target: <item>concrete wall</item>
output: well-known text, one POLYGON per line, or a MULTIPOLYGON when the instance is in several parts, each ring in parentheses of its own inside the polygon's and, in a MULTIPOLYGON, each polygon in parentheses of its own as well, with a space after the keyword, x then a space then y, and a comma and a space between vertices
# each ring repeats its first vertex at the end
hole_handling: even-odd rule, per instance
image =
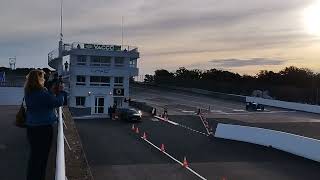
POLYGON ((243 126, 237 125, 223 124, 219 123, 215 133, 215 137, 233 140, 251 143, 265 146, 269 147, 271 146, 276 149, 291 153, 296 155, 320 162, 320 140, 305 137, 283 132, 272 130, 260 128, 243 126))
POLYGON ((0 105, 20 105, 22 101, 24 94, 24 88, 22 87, 0 87, 0 105))
POLYGON ((314 105, 305 104, 290 102, 275 100, 266 99, 254 97, 246 97, 246 102, 254 102, 265 105, 276 107, 301 111, 315 113, 320 113, 320 106, 314 105))

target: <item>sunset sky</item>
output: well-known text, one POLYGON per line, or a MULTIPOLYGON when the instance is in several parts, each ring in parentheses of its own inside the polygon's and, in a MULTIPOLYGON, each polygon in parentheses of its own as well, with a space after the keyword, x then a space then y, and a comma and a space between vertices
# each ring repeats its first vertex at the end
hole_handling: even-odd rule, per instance
MULTIPOLYGON (((228 70, 244 74, 254 74, 263 69, 278 71, 284 67, 291 65, 309 68, 316 72, 320 72, 320 0, 314 0, 179 0, 85 0, 64 0, 64 43, 85 42, 111 44, 121 44, 121 18, 124 17, 124 44, 138 46, 141 53, 139 64, 141 74, 151 73, 157 69, 163 68, 173 70, 183 66, 190 69, 206 69, 215 68, 228 70)), ((8 66, 9 57, 17 56, 17 67, 47 67, 47 53, 57 47, 59 36, 59 26, 60 0, 0 0, 0 66, 8 66)))

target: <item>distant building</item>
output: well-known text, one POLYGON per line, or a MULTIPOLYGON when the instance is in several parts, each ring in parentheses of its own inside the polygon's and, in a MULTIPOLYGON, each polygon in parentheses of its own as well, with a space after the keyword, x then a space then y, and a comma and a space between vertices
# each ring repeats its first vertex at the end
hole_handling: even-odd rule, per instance
POLYGON ((129 103, 125 100, 129 98, 129 79, 134 76, 138 76, 137 60, 139 56, 138 48, 129 46, 110 45, 83 43, 73 43, 71 44, 63 44, 62 48, 60 52, 63 58, 59 58, 59 50, 54 50, 48 54, 48 62, 49 66, 57 70, 58 74, 62 76, 69 94, 68 105, 74 108, 89 109, 91 114, 108 114, 108 106, 127 107, 129 103))

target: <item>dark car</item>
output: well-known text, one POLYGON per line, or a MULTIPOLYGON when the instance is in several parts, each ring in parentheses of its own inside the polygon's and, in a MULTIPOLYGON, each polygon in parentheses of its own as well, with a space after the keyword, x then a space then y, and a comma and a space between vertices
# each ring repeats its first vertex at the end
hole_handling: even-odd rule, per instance
POLYGON ((120 108, 116 109, 115 115, 115 119, 130 121, 140 121, 142 116, 142 115, 141 111, 139 111, 135 109, 129 108, 130 109, 126 108, 120 108))
POLYGON ((251 110, 258 111, 256 110, 264 111, 264 105, 253 102, 247 102, 246 105, 246 110, 251 110))

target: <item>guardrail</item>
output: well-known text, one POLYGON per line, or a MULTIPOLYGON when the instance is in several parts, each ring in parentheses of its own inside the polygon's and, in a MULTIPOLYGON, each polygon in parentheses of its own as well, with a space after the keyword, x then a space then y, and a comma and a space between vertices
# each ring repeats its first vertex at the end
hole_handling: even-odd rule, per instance
POLYGON ((254 127, 226 124, 219 123, 214 136, 218 138, 228 139, 233 140, 256 144, 274 148, 280 150, 299 156, 319 162, 320 162, 320 140, 315 139, 297 135, 279 131, 273 130, 254 127))
POLYGON ((59 107, 58 113, 59 115, 58 124, 58 128, 57 145, 57 150, 56 161, 56 165, 55 180, 66 180, 65 167, 65 161, 64 144, 64 139, 63 124, 62 111, 62 107, 59 107))
POLYGON ((23 87, 24 86, 24 82, 20 81, 22 82, 14 82, 10 81, 12 82, 0 82, 0 87, 23 87))
POLYGON ((320 106, 316 105, 304 104, 300 103, 290 102, 275 100, 261 98, 255 97, 246 97, 246 102, 254 102, 265 105, 270 106, 282 108, 294 110, 308 112, 320 114, 320 106))

